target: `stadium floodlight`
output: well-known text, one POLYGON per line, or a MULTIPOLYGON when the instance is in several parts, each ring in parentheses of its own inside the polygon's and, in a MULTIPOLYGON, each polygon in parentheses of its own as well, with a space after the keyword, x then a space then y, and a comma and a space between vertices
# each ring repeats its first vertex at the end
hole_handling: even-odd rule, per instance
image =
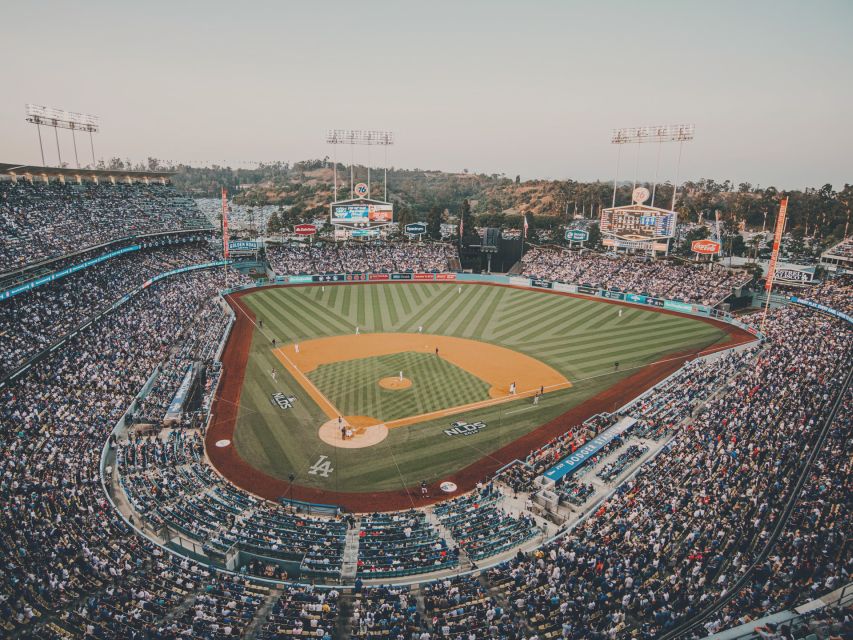
POLYGON ((695 124, 677 124, 675 125, 647 126, 643 127, 631 127, 612 130, 611 144, 647 143, 654 142, 681 142, 693 140, 695 132, 695 124))
POLYGON ((370 195, 370 172, 369 147, 376 145, 383 146, 385 159, 384 170, 384 199, 387 203, 387 183, 388 147, 394 144, 394 135, 392 131, 378 130, 331 129, 327 132, 326 143, 335 145, 335 151, 333 159, 334 165, 334 187, 335 201, 337 201, 337 172, 336 145, 351 145, 351 161, 350 165, 351 181, 351 198, 354 197, 354 146, 359 146, 368 146, 367 184, 368 190, 368 199, 370 195))
POLYGON ((671 142, 679 142, 678 158, 676 166, 676 174, 672 197, 671 209, 674 209, 676 192, 679 176, 683 142, 693 141, 695 134, 695 124, 671 124, 653 126, 631 127, 613 129, 611 135, 611 144, 619 145, 617 156, 617 165, 613 188, 612 207, 615 207, 615 203, 621 156, 622 145, 629 144, 638 144, 635 162, 634 182, 632 190, 636 189, 639 164, 639 145, 646 143, 658 143, 657 159, 651 197, 651 205, 654 206, 659 169, 662 143, 671 142))
POLYGON ((89 133, 93 167, 95 163, 95 158, 92 134, 98 132, 100 128, 100 120, 98 116, 74 112, 32 104, 26 104, 26 121, 37 125, 42 162, 43 166, 45 162, 43 147, 40 131, 40 125, 48 126, 54 128, 59 163, 62 167, 61 154, 58 137, 58 128, 71 129, 77 168, 80 168, 77 152, 75 131, 83 131, 89 133))

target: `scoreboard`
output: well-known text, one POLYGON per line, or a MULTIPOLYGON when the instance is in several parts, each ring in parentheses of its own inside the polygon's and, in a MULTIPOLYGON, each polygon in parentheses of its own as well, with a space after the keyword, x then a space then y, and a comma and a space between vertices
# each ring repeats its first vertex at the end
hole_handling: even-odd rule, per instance
POLYGON ((356 199, 331 203, 330 208, 330 223, 336 225, 370 226, 393 223, 393 204, 379 201, 363 199, 356 199))
POLYGON ((611 235, 624 240, 635 241, 646 241, 674 237, 676 222, 676 212, 638 209, 640 208, 629 208, 602 209, 600 224, 602 234, 611 235))

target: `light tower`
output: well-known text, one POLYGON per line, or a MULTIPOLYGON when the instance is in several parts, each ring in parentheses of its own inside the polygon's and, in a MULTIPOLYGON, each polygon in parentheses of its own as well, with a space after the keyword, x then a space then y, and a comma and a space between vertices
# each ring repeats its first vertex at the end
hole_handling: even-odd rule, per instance
POLYGON ((58 159, 58 165, 62 167, 61 153, 57 129, 62 128, 71 130, 76 166, 80 168, 75 132, 82 131, 89 133, 92 159, 92 166, 95 167, 95 158, 92 134, 99 131, 100 122, 98 117, 93 115, 72 112, 31 104, 26 104, 26 120, 37 126, 42 163, 45 167, 45 158, 40 128, 41 124, 54 128, 58 159))

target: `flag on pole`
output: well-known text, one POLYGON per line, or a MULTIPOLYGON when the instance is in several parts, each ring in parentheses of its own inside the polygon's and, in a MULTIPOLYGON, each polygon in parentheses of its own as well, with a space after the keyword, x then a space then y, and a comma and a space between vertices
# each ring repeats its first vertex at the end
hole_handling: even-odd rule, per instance
POLYGON ((227 193, 225 188, 223 187, 221 191, 222 200, 223 248, 223 254, 226 260, 229 258, 229 251, 228 247, 229 241, 228 218, 228 214, 227 193))
POLYGON ((460 216, 459 230, 459 234, 460 238, 462 238, 464 234, 464 217, 460 216))
POLYGON ((528 228, 529 226, 527 214, 523 214, 523 237, 526 238, 528 232, 528 228))
POLYGON ((776 224, 772 252, 768 268, 767 277, 765 287, 766 291, 771 292, 774 277, 783 234, 785 226, 786 215, 788 203, 788 197, 785 197, 781 202, 779 213, 776 224))

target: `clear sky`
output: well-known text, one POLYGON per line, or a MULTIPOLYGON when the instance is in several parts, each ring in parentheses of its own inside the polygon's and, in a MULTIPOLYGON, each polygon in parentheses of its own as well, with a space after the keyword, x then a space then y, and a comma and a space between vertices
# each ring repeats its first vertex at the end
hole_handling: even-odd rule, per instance
MULTIPOLYGON (((126 156, 136 161, 151 156, 178 161, 292 161, 331 154, 323 139, 328 128, 375 128, 395 131, 390 163, 399 167, 478 171, 534 178, 613 179, 617 155, 608 138, 613 127, 695 122, 697 139, 685 147, 681 178, 712 177, 789 188, 853 182, 853 0, 801 2, 732 0, 506 2, 502 1, 290 2, 79 1, 6 2, 0 12, 0 51, 4 60, 0 93, 0 162, 38 163, 37 131, 23 119, 26 102, 101 115, 103 132, 96 136, 96 156, 126 156)), ((653 176, 655 147, 647 144, 640 157, 640 177, 653 176)), ((674 148, 663 152, 662 178, 674 177, 674 148)), ((73 159, 69 133, 62 131, 63 159, 73 159)), ((56 162, 55 142, 45 137, 48 165, 56 162)), ((633 151, 623 168, 621 177, 633 177, 633 151)))

